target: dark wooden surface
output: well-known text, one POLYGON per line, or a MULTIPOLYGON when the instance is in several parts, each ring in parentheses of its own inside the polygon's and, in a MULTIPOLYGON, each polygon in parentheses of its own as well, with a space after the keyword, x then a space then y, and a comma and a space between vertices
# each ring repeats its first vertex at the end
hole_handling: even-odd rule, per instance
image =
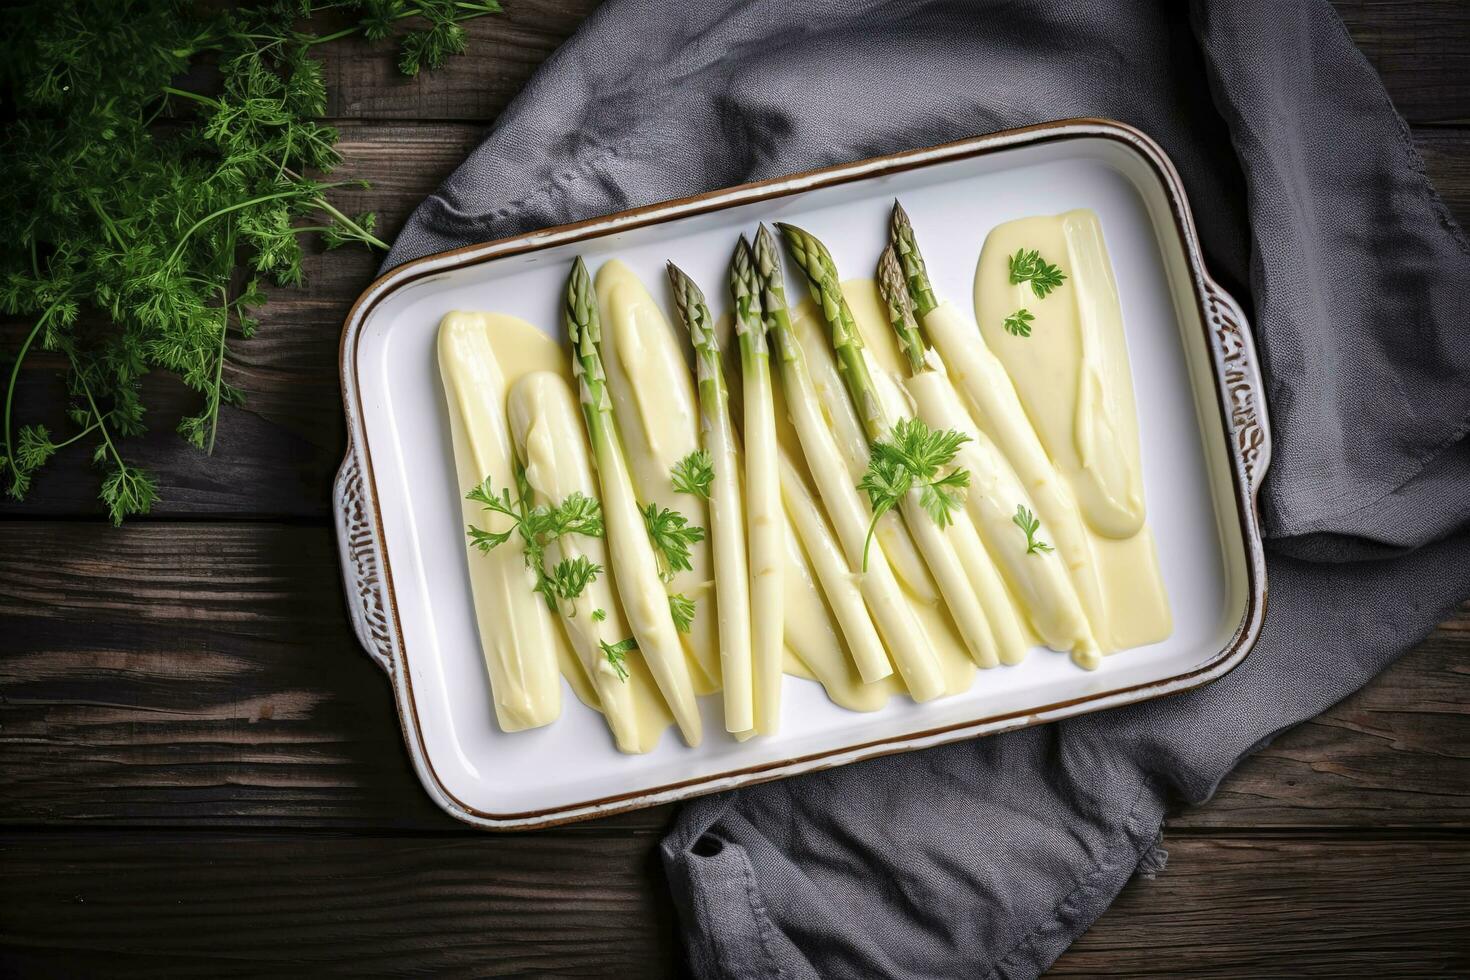
MULTIPOLYGON (((226 409, 215 458, 205 461, 159 425, 137 454, 161 476, 165 500, 151 518, 114 531, 98 520, 93 476, 80 458, 65 458, 38 480, 31 505, 0 504, 0 973, 20 975, 230 975, 376 972, 665 976, 678 971, 674 919, 654 853, 670 807, 536 834, 501 837, 469 832, 433 808, 410 772, 385 680, 356 645, 344 615, 327 493, 344 445, 335 364, 341 318, 376 266, 372 256, 345 251, 311 258, 309 288, 276 293, 257 338, 236 346, 227 373, 249 395, 246 409, 226 409)), ((1233 774, 1210 805, 1170 819, 1168 870, 1138 882, 1054 968, 1059 975, 1470 972, 1470 724, 1470 609, 1465 609, 1362 692, 1280 739, 1233 774)), ((348 173, 372 180, 351 209, 376 208, 388 233, 452 169, 537 66, 595 5, 591 0, 518 0, 505 16, 473 22, 471 55, 415 82, 395 78, 390 55, 345 42, 330 53, 328 79, 348 173)), ((1470 8, 1458 1, 1338 0, 1344 19, 1409 121, 1430 173, 1461 222, 1470 217, 1470 8)), ((22 395, 22 415, 55 404, 58 383, 44 370, 31 371, 22 395)), ((192 409, 192 401, 164 380, 149 397, 161 417, 192 409)), ((0 323, 0 342, 13 346, 17 323, 0 323)))

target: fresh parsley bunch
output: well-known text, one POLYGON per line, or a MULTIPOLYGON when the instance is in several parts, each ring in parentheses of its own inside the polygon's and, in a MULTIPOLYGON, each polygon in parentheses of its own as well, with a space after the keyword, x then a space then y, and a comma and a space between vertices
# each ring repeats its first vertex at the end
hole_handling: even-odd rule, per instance
POLYGON ((157 368, 173 373, 200 395, 200 411, 176 422, 178 432, 200 451, 213 451, 221 404, 240 404, 243 394, 222 379, 229 343, 256 330, 263 280, 299 286, 304 278, 299 235, 316 231, 328 248, 354 242, 381 249, 372 213, 348 217, 330 203, 337 133, 316 120, 326 112, 326 92, 317 46, 358 31, 371 39, 397 37, 400 69, 410 76, 466 49, 463 21, 500 10, 495 0, 280 0, 227 10, 191 0, 37 0, 8 10, 0 47, 7 124, 0 136, 0 223, 0 310, 26 323, 4 369, 0 484, 13 498, 24 498, 36 470, 71 443, 86 443, 103 474, 99 495, 114 522, 147 512, 158 497, 154 476, 127 462, 125 440, 146 430, 146 410, 138 391, 141 378, 157 368), (16 385, 28 357, 39 349, 62 355, 70 403, 65 423, 18 425, 13 413, 16 385), (349 25, 326 35, 310 32, 308 22, 322 12, 349 25))

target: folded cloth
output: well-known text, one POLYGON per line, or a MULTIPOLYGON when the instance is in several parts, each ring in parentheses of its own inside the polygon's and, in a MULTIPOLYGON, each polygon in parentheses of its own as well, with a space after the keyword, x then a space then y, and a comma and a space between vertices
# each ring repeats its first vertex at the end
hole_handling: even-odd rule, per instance
POLYGON ((438 250, 738 183, 1045 120, 1086 115, 1122 119, 1160 141, 1184 177, 1212 273, 1253 308, 1273 421, 1274 463, 1260 502, 1268 526, 1270 609, 1258 648, 1228 677, 1188 695, 697 800, 684 808, 662 848, 695 973, 711 977, 1037 976, 1098 916, 1157 842, 1167 806, 1205 801, 1240 758, 1356 689, 1423 636, 1470 590, 1470 334, 1470 258, 1464 236, 1426 180, 1403 123, 1326 0, 1133 0, 1011 3, 956 0, 743 0, 612 0, 552 57, 461 168, 408 221, 384 267, 438 250))

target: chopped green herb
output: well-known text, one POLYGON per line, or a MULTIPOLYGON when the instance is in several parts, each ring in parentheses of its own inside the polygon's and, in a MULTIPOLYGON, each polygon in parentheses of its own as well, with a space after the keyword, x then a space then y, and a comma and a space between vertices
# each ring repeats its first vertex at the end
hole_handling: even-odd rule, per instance
POLYGON ((1016 513, 1011 520, 1026 534, 1027 542, 1027 554, 1051 553, 1055 549, 1050 545, 1036 536, 1041 523, 1027 507, 1018 504, 1016 513))
POLYGON ((894 427, 890 439, 877 441, 870 446, 870 465, 857 487, 868 494, 873 513, 864 547, 863 570, 867 568, 869 550, 880 518, 897 504, 915 487, 921 488, 921 504, 932 520, 942 529, 952 523, 954 510, 962 504, 970 476, 963 468, 941 472, 951 466, 961 446, 970 440, 968 435, 952 430, 934 430, 917 417, 899 421, 894 427))
POLYGON ((626 682, 629 676, 625 662, 627 653, 638 648, 636 638, 630 637, 611 644, 605 641, 598 642, 607 660, 622 681, 626 682))
POLYGON ((557 597, 569 601, 573 600, 581 596, 587 587, 603 570, 602 566, 592 562, 582 554, 573 558, 560 560, 553 568, 549 577, 552 590, 557 597))
POLYGON ((602 622, 606 620, 607 616, 605 609, 599 608, 592 612, 591 617, 594 622, 602 622))
POLYGON ((557 612, 556 598, 574 600, 603 569, 582 556, 558 562, 549 575, 545 568, 545 546, 568 533, 596 537, 604 533, 600 503, 578 492, 572 493, 555 507, 526 507, 532 493, 523 467, 517 464, 514 472, 519 498, 513 502, 508 487, 496 492, 490 477, 466 493, 466 498, 481 504, 485 509, 509 518, 514 525, 498 533, 469 524, 467 531, 471 543, 485 554, 518 533, 523 543, 525 564, 538 576, 534 591, 542 594, 552 611, 557 612))
POLYGON ((696 602, 687 596, 679 593, 669 594, 669 609, 675 625, 679 632, 687 633, 691 631, 696 609, 696 602))
POLYGON ((1035 318, 1027 309, 1023 308, 1007 317, 1004 322, 1004 327, 1008 333, 1021 337, 1029 337, 1032 332, 1031 324, 1035 318))
POLYGON ((384 250, 371 213, 348 216, 336 194, 362 182, 327 179, 339 162, 336 130, 320 121, 328 112, 326 76, 317 46, 353 34, 398 41, 404 73, 437 66, 467 44, 461 21, 498 11, 494 0, 300 0, 229 4, 191 0, 36 0, 5 5, 5 125, 0 133, 6 180, 0 183, 0 211, 7 234, 0 242, 0 314, 25 320, 24 332, 5 350, 0 422, 0 487, 18 500, 26 496, 36 472, 61 449, 82 441, 99 467, 100 498, 113 522, 149 511, 159 494, 154 476, 130 462, 128 441, 155 422, 145 409, 143 377, 155 372, 171 374, 196 395, 195 407, 170 423, 190 445, 212 453, 223 407, 244 401, 227 368, 231 344, 254 333, 266 276, 285 286, 301 286, 306 271, 299 236, 318 233, 327 248, 353 241, 384 250), (60 368, 65 378, 68 427, 21 424, 16 393, 28 357, 49 351, 48 364, 29 364, 38 378, 60 368), (331 8, 340 29, 316 34, 313 14, 331 8))
POLYGON ((1011 284, 1018 284, 1029 281, 1036 296, 1043 299, 1067 278, 1056 265, 1048 263, 1041 259, 1037 250, 1020 249, 1009 260, 1009 274, 1011 284))
POLYGON ((657 504, 651 503, 642 509, 647 532, 656 552, 660 577, 665 582, 671 581, 676 572, 690 570, 690 545, 704 540, 705 532, 702 527, 689 525, 687 518, 677 511, 659 508, 657 504))
POLYGON ((707 450, 701 449, 689 453, 674 466, 671 476, 673 486, 676 492, 692 495, 709 500, 714 473, 712 458, 707 450))

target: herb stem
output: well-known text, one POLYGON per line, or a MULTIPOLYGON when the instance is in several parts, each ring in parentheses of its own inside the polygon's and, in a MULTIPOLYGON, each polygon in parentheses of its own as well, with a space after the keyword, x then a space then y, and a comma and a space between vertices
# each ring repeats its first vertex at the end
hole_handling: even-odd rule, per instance
POLYGON ((21 366, 32 344, 57 308, 55 303, 40 316, 21 346, 14 362, 8 382, 4 405, 4 441, 7 459, 12 467, 16 466, 11 436, 12 427, 11 422, 13 397, 18 381, 21 366))
POLYGON ((212 455, 217 436, 220 404, 220 390, 222 382, 222 373, 225 357, 230 308, 230 302, 227 288, 222 284, 220 290, 224 317, 221 323, 219 348, 214 379, 210 392, 207 397, 211 416, 210 433, 205 455, 212 455))
POLYGON ((114 459, 122 470, 126 471, 127 467, 111 438, 103 416, 96 403, 86 379, 85 373, 81 371, 73 356, 71 362, 93 414, 104 440, 114 459))
POLYGON ((376 237, 332 205, 322 196, 318 194, 311 203, 332 215, 339 222, 345 226, 357 237, 364 242, 384 251, 389 250, 389 245, 376 237))
POLYGON ((181 236, 174 250, 170 255, 167 265, 173 265, 177 260, 189 238, 207 224, 224 215, 251 206, 269 201, 301 196, 312 189, 293 188, 289 190, 259 196, 221 208, 200 219, 181 236))
POLYGON ((161 90, 166 94, 190 99, 213 108, 220 108, 221 104, 218 100, 201 94, 170 86, 166 86, 161 90))

